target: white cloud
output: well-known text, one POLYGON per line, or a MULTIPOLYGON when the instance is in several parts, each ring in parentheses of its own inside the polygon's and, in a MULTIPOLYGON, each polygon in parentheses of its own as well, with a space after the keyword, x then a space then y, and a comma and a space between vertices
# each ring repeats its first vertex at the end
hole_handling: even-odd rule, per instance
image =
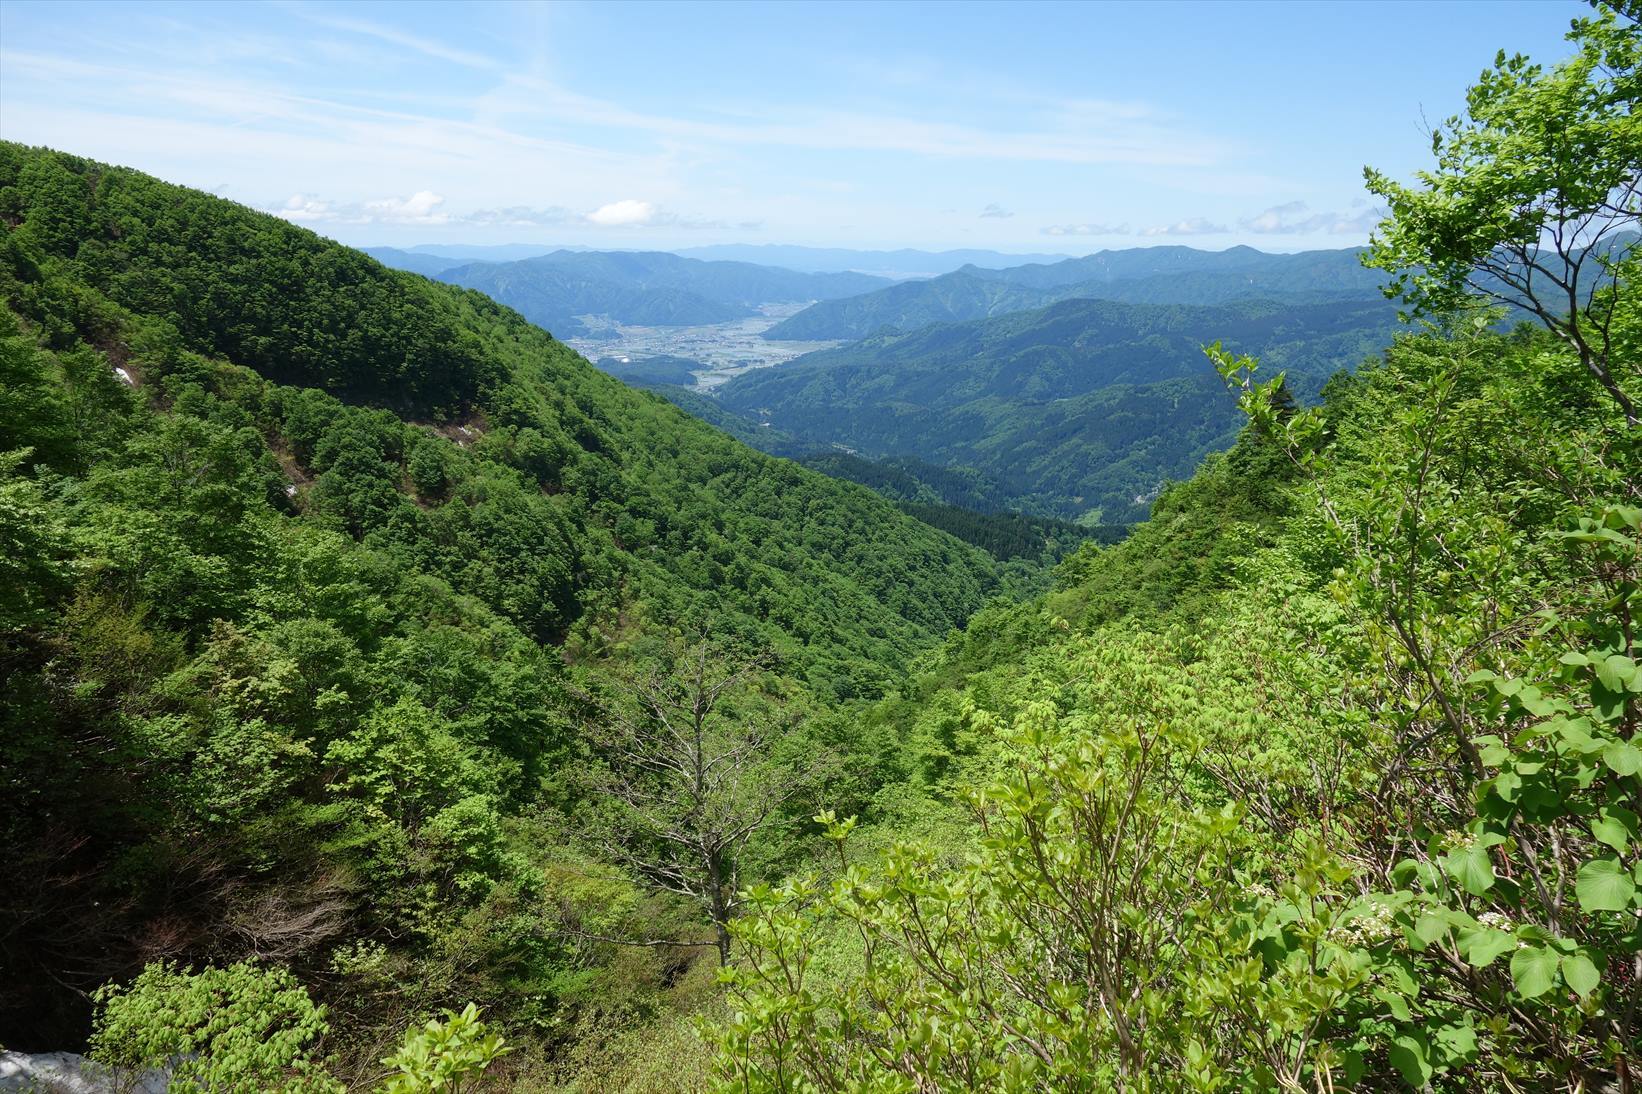
POLYGON ((1111 225, 1100 223, 1077 223, 1045 226, 1040 230, 1042 234, 1052 236, 1076 236, 1121 235, 1127 234, 1131 231, 1127 224, 1111 225))
POLYGON ((270 210, 274 215, 291 222, 300 223, 317 222, 331 219, 332 215, 329 204, 299 193, 291 196, 282 208, 270 210))
POLYGON ((1370 206, 1360 198, 1353 202, 1354 212, 1325 212, 1311 213, 1305 201, 1295 201, 1273 206, 1253 216, 1244 218, 1239 222, 1242 227, 1250 231, 1263 234, 1316 234, 1361 235, 1370 232, 1386 214, 1384 207, 1370 206))
POLYGON ((444 201, 443 197, 430 191, 419 191, 408 198, 387 198, 364 202, 364 210, 375 222, 402 224, 443 224, 450 220, 449 215, 437 209, 444 201))
POLYGON ((625 199, 606 204, 585 215, 585 219, 592 224, 605 227, 643 226, 649 224, 654 220, 657 210, 652 202, 629 199, 625 199))
POLYGON ((1193 217, 1170 224, 1145 228, 1140 234, 1147 237, 1164 236, 1183 236, 1217 234, 1226 233, 1229 229, 1224 225, 1217 224, 1204 217, 1193 217))
POLYGON ((566 224, 579 219, 572 211, 561 206, 552 206, 544 208, 536 208, 525 206, 513 206, 505 208, 477 210, 458 218, 462 223, 511 227, 540 227, 566 224))
POLYGON ((1014 216, 1013 212, 1006 209, 996 203, 988 203, 979 215, 980 218, 989 218, 1006 219, 1014 216))
POLYGON ((420 191, 407 198, 391 197, 356 203, 345 203, 323 200, 314 196, 300 193, 292 195, 282 207, 266 210, 274 215, 295 223, 374 224, 445 224, 457 219, 438 208, 445 202, 443 197, 430 191, 420 191))

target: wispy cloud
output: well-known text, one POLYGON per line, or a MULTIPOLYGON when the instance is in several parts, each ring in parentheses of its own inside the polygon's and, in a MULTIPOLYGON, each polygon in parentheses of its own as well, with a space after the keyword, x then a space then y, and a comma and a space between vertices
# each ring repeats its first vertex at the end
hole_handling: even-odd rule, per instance
POLYGON ((464 223, 482 226, 495 226, 517 228, 532 228, 562 225, 575 222, 580 219, 574 212, 561 206, 538 208, 526 206, 512 206, 504 208, 475 210, 461 218, 464 223))
POLYGON ((990 203, 983 208, 978 217, 985 219, 993 218, 998 219, 1006 219, 1014 216, 1013 212, 1006 209, 996 203, 990 203))
POLYGON ((1075 223, 1071 224, 1051 225, 1040 228, 1041 234, 1060 237, 1065 236, 1093 236, 1130 234, 1130 227, 1126 224, 1111 225, 1102 223, 1075 223))
POLYGON ((266 210, 274 215, 295 223, 310 224, 334 223, 353 224, 436 225, 450 223, 454 218, 441 208, 445 198, 424 189, 408 197, 389 197, 356 203, 337 203, 302 193, 294 194, 280 207, 266 210))
POLYGON ((330 29, 364 36, 432 58, 480 70, 497 71, 504 67, 501 61, 484 55, 452 47, 444 43, 429 39, 371 21, 316 11, 301 5, 288 5, 285 10, 310 23, 330 29))
POLYGON ((1250 231, 1262 234, 1316 234, 1361 235, 1371 231, 1386 214, 1384 207, 1364 207, 1366 203, 1357 201, 1353 212, 1311 212, 1304 201, 1293 201, 1271 207, 1258 214, 1239 220, 1240 225, 1250 231))
POLYGON ((1145 228, 1140 234, 1147 237, 1166 236, 1188 236, 1218 234, 1223 234, 1229 231, 1227 226, 1216 223, 1205 217, 1193 217, 1173 223, 1145 228))
POLYGON ((459 212, 445 208, 445 197, 426 189, 405 197, 389 197, 359 202, 338 202, 303 193, 293 194, 284 204, 264 211, 292 222, 307 225, 441 225, 528 228, 574 225, 612 230, 658 228, 755 230, 763 226, 760 221, 729 221, 681 216, 646 200, 624 199, 607 203, 581 214, 561 206, 538 207, 520 206, 459 212))
POLYGON ((998 129, 896 114, 802 108, 752 108, 741 104, 709 118, 690 118, 635 110, 569 90, 541 77, 514 75, 480 101, 480 113, 492 120, 542 118, 583 125, 643 131, 660 140, 832 150, 889 152, 941 158, 1161 166, 1209 166, 1224 158, 1224 146, 1209 136, 1184 132, 1132 106, 1121 109, 1103 103, 1069 103, 1031 124, 1024 123, 998 129))

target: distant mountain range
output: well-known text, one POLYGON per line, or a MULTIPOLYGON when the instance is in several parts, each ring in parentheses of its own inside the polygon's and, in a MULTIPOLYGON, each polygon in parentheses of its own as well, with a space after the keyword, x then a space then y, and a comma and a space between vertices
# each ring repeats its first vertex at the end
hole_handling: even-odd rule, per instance
POLYGON ((386 266, 415 273, 432 278, 441 271, 469 263, 474 259, 453 257, 426 252, 422 249, 406 250, 390 247, 365 247, 360 249, 386 266))
POLYGON ((862 296, 819 303, 772 327, 764 336, 775 340, 860 339, 888 327, 908 332, 932 323, 965 321, 1038 308, 1066 299, 1100 299, 1132 303, 1209 305, 1256 298, 1311 303, 1343 299, 1376 299, 1385 276, 1362 268, 1356 249, 1270 254, 1242 246, 1214 253, 1175 245, 1104 252, 1048 264, 1027 264, 999 270, 972 266, 936 278, 896 284, 862 296))
POLYGON ((719 405, 801 443, 841 446, 869 457, 900 456, 949 467, 972 467, 1000 490, 1004 502, 1029 512, 1097 523, 1123 523, 1142 517, 1162 480, 1186 477, 1205 454, 1229 444, 1241 422, 1232 397, 1206 362, 1200 347, 1219 338, 1234 350, 1257 354, 1270 372, 1287 369, 1298 395, 1314 394, 1333 371, 1356 365, 1389 342, 1398 324, 1393 303, 1373 298, 1312 303, 1249 301, 1211 307, 1072 300, 999 317, 883 334, 737 377, 719 389, 719 405))
POLYGON ((810 273, 740 262, 698 260, 664 252, 610 252, 561 250, 528 259, 504 262, 468 262, 419 250, 372 248, 366 251, 385 264, 479 291, 516 310, 535 324, 557 334, 575 333, 584 328, 578 316, 595 315, 633 326, 688 326, 724 322, 757 314, 759 304, 824 300, 867 293, 893 284, 888 279, 850 272, 810 273))
POLYGON ((773 244, 720 244, 682 249, 675 252, 683 256, 707 260, 729 260, 776 266, 807 272, 863 272, 897 279, 933 277, 971 265, 984 268, 999 269, 1031 263, 1055 263, 1070 256, 1060 253, 1014 254, 981 249, 962 249, 933 252, 913 249, 901 249, 884 251, 773 244))

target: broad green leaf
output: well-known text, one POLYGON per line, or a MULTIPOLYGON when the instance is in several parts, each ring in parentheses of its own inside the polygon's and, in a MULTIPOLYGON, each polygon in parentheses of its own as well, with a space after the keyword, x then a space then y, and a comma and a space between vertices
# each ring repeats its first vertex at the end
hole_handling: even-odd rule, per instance
POLYGON ((1516 938, 1508 932, 1489 927, 1480 927, 1475 929, 1461 932, 1458 937, 1458 948, 1469 964, 1479 968, 1488 966, 1499 957, 1515 948, 1517 944, 1516 938))
POLYGON ((1591 823, 1591 830, 1594 838, 1622 855, 1626 852, 1630 842, 1638 836, 1638 818, 1635 812, 1623 806, 1605 806, 1599 812, 1598 818, 1591 823))
POLYGON ((1473 895, 1483 895, 1492 887, 1495 877, 1493 865, 1486 850, 1476 845, 1469 848, 1457 848, 1447 853, 1443 860, 1445 868, 1450 875, 1460 886, 1473 895))
POLYGON ((1441 1050, 1441 1056, 1447 1064, 1455 1064, 1470 1061, 1476 1057, 1478 1048, 1475 1028, 1468 1022, 1438 1028, 1431 1037, 1435 1047, 1441 1050))
POLYGON ((1598 680, 1611 691, 1618 692, 1628 690, 1634 691, 1639 689, 1634 685, 1638 667, 1629 657, 1615 653, 1595 663, 1595 669, 1598 680))
POLYGON ((1423 946, 1428 945, 1440 938, 1447 932, 1449 925, 1447 915, 1440 913, 1427 913, 1419 917, 1415 922, 1413 929, 1413 934, 1423 946))
POLYGON ((1537 717, 1548 717, 1557 712, 1558 707, 1553 701, 1545 698, 1538 688, 1530 685, 1523 687, 1517 697, 1519 704, 1529 713, 1537 717))
POLYGON ((1485 766, 1493 768, 1501 767, 1510 757, 1510 751, 1497 736, 1487 735, 1476 739, 1475 743, 1479 751, 1479 758, 1485 766))
POLYGON ((1635 884, 1617 857, 1605 857, 1588 862, 1580 868, 1576 877, 1575 892, 1581 907, 1585 912, 1622 911, 1628 907, 1635 892, 1635 884))
POLYGON ((1407 1001, 1401 994, 1381 988, 1376 988, 1373 993, 1385 1006, 1388 1013, 1397 1020, 1405 1022, 1410 1020, 1411 1016, 1407 1001))
POLYGON ((1642 750, 1629 742, 1615 741, 1607 746, 1603 753, 1603 762, 1615 773, 1622 776, 1632 776, 1642 770, 1642 750))
POLYGON ((1551 989, 1555 982, 1560 961, 1555 951, 1543 946, 1530 946, 1518 949, 1513 955, 1510 964, 1511 975, 1518 993, 1527 998, 1535 998, 1551 989))
POLYGON ((1561 973, 1568 986, 1582 997, 1588 996, 1596 987, 1601 979, 1598 965, 1589 955, 1589 951, 1583 949, 1575 953, 1564 956, 1561 960, 1561 973))
POLYGON ((1417 1089, 1425 1087, 1432 1077, 1434 1070, 1428 1060, 1428 1050, 1425 1037, 1416 1030, 1396 1036, 1389 1051, 1390 1060, 1408 1084, 1417 1089))

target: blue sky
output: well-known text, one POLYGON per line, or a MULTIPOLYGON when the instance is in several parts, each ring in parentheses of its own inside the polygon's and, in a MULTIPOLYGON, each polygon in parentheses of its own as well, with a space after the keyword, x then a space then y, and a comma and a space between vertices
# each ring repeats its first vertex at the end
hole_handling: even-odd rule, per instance
POLYGON ((1567 22, 1589 10, 1572 0, 1514 3, 778 4, 90 3, 6 1, 0 5, 0 136, 128 165, 274 212, 347 243, 524 242, 667 248, 721 242, 1082 252, 1160 242, 1286 250, 1361 243, 1375 214, 1360 186, 1364 163, 1407 176, 1428 158, 1427 126, 1461 108, 1466 87, 1502 47, 1550 62, 1564 54, 1567 22))

